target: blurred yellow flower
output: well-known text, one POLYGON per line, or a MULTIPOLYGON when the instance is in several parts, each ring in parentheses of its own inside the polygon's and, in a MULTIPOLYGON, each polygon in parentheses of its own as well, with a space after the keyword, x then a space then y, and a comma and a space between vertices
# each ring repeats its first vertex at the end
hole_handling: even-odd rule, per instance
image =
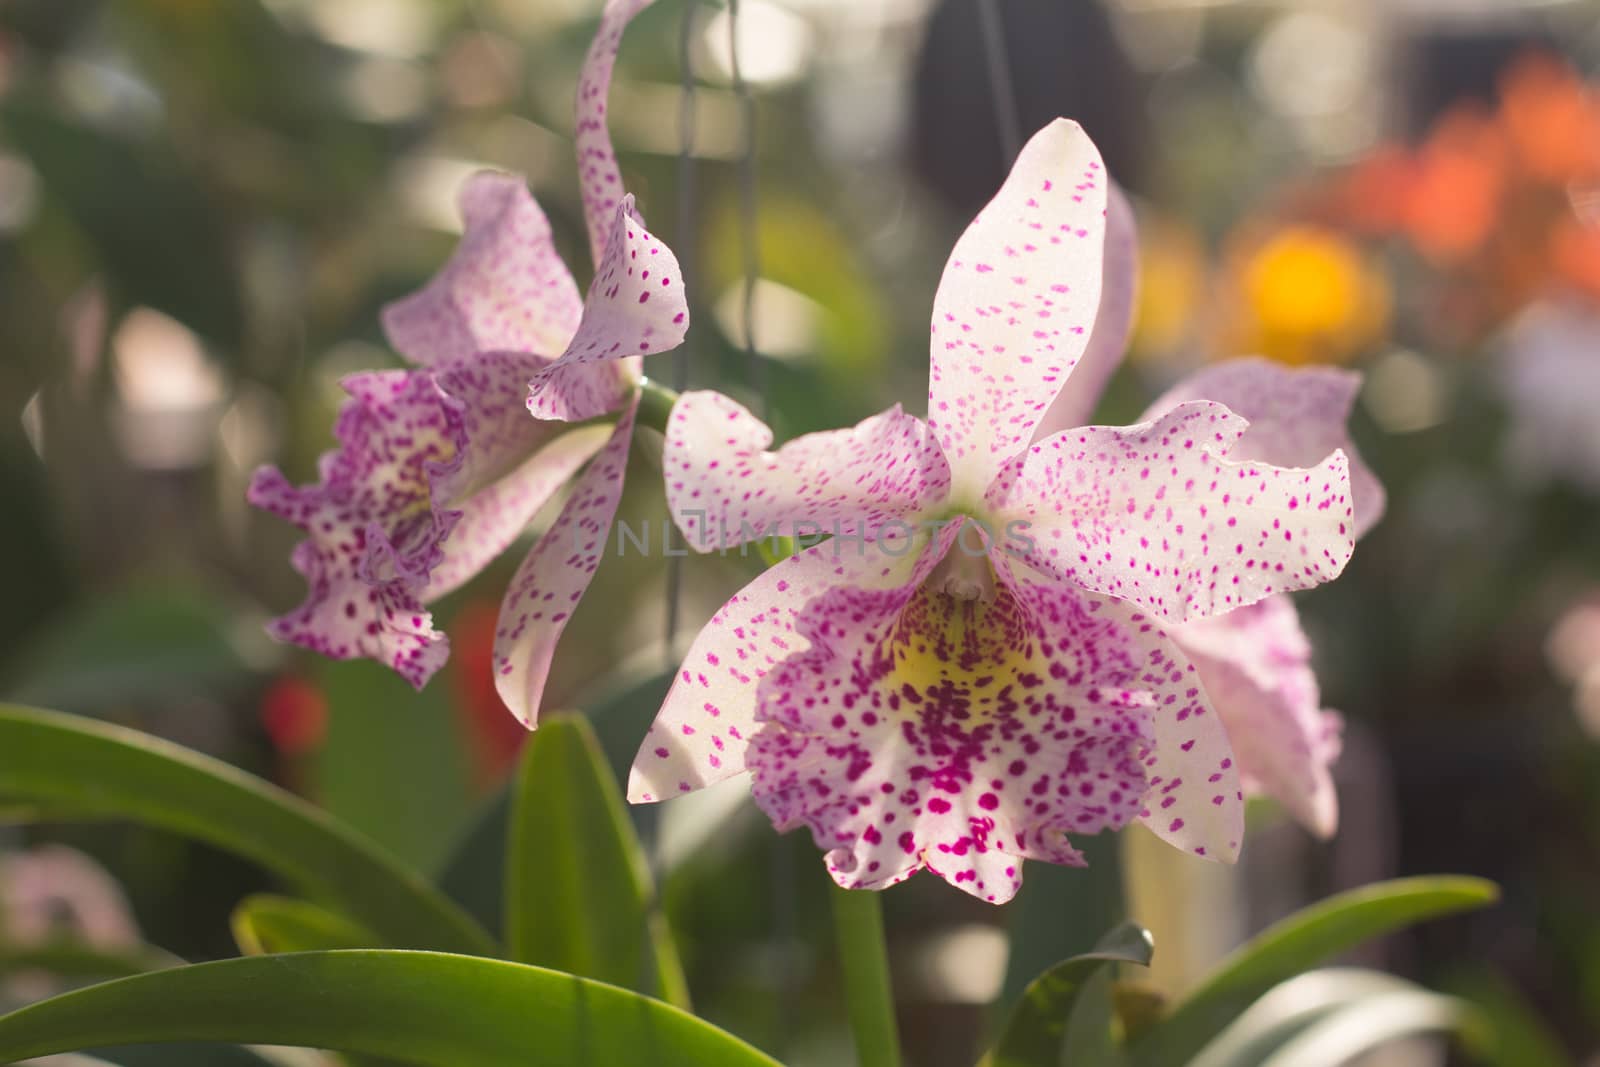
POLYGON ((1172 220, 1161 219, 1147 222, 1140 229, 1140 274, 1131 345, 1132 351, 1139 356, 1168 358, 1195 341, 1195 323, 1202 303, 1208 271, 1208 256, 1200 236, 1192 227, 1172 220))
POLYGON ((1230 354, 1252 352, 1289 364, 1349 361, 1382 335, 1388 321, 1391 301, 1387 282, 1356 244, 1333 231, 1307 224, 1282 227, 1257 243, 1249 245, 1234 260, 1235 301, 1218 351, 1230 354))

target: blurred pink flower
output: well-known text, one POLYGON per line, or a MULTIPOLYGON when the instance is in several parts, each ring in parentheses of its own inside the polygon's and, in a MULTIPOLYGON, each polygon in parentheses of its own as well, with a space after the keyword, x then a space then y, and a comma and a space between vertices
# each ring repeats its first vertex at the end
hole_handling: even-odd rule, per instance
POLYGON ((1600 591, 1591 591, 1576 602, 1554 623, 1546 642, 1546 656, 1556 673, 1575 688, 1575 705, 1581 725, 1590 736, 1600 740, 1600 591))
MULTIPOLYGON (((139 948, 141 935, 121 887, 102 866, 80 851, 61 845, 42 845, 26 851, 0 852, 0 944, 20 949, 42 948, 61 942, 109 952, 139 948)), ((0 982, 0 998, 25 1003, 48 997, 62 990, 61 978, 42 972, 22 971, 0 982)))
POLYGON ((18 946, 39 946, 64 937, 95 948, 115 950, 139 945, 140 933, 122 889, 104 868, 80 851, 61 845, 45 845, 21 852, 0 853, 0 940, 18 946))
POLYGON ((389 665, 419 689, 447 660, 447 642, 424 605, 459 587, 510 546, 554 493, 587 463, 563 512, 522 563, 502 608, 494 656, 496 681, 507 704, 526 725, 534 724, 553 648, 599 562, 599 544, 618 503, 637 405, 639 356, 677 347, 687 328, 688 310, 673 252, 647 231, 623 185, 605 124, 607 93, 622 30, 652 0, 609 0, 582 72, 577 99, 576 141, 586 221, 596 274, 585 299, 556 253, 549 223, 519 177, 488 173, 471 178, 460 197, 466 231, 452 259, 425 288, 387 308, 382 319, 391 343, 415 368, 355 374, 343 383, 350 398, 334 427, 339 447, 322 458, 318 483, 296 488, 274 467, 256 473, 249 500, 306 530, 292 560, 311 585, 306 602, 271 625, 274 636, 336 658, 371 657, 389 665), (615 427, 567 425, 614 412, 615 427))
MULTIPOLYGON (((1122 352, 1133 286, 1132 222, 1086 135, 1061 119, 1030 140, 1000 192, 956 244, 935 299, 927 422, 894 408, 849 430, 809 435, 771 452, 772 432, 731 400, 714 393, 686 394, 669 419, 665 465, 669 505, 690 543, 702 551, 765 536, 829 531, 833 537, 776 565, 731 599, 699 635, 632 767, 629 798, 653 802, 750 770, 756 799, 781 829, 808 824, 840 886, 883 889, 926 867, 973 895, 999 903, 1017 890, 1022 858, 1081 865, 1068 835, 1119 827, 1136 818, 1176 847, 1225 862, 1236 857, 1244 825, 1240 771, 1225 727, 1169 629, 1332 579, 1348 561, 1357 531, 1345 454, 1328 448, 1302 468, 1275 466, 1256 453, 1245 418, 1208 398, 1181 401, 1130 428, 1082 426, 1122 352)), ((1266 392, 1276 387, 1278 370, 1250 363, 1240 372, 1266 392)))
POLYGON ((1498 376, 1511 419, 1506 444, 1506 459, 1518 477, 1533 484, 1559 480, 1590 492, 1600 492, 1600 364, 1595 357, 1600 343, 1600 310, 1575 302, 1546 302, 1524 312, 1505 335, 1498 376))

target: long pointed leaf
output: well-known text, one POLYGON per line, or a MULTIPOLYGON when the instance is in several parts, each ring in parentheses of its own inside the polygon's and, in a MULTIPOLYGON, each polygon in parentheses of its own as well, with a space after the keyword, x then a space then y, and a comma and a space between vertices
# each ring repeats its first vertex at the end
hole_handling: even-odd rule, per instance
POLYGON ((68 979, 100 979, 124 977, 183 964, 182 960, 154 947, 142 946, 125 950, 105 950, 71 940, 60 940, 24 947, 0 943, 0 979, 20 972, 36 971, 68 979))
POLYGON ((251 955, 342 949, 369 949, 383 947, 380 938, 346 917, 305 901, 269 894, 257 894, 246 898, 234 910, 231 920, 235 940, 242 952, 251 955))
POLYGON ((776 1067, 773 1060, 730 1035, 675 1008, 622 989, 539 968, 474 957, 386 950, 325 952, 245 958, 191 966, 105 983, 29 1006, 0 1018, 0 1062, 122 1043, 157 1043, 198 1040, 305 1046, 391 1058, 429 1067, 610 1067, 776 1067))
POLYGON ((1393 880, 1340 894, 1305 909, 1265 930, 1223 961, 1165 1020, 1141 1034, 1131 1045, 1135 1067, 1177 1067, 1189 1063, 1193 1055, 1267 990, 1366 940, 1430 919, 1486 906, 1498 898, 1498 890, 1491 882, 1469 877, 1443 876, 1393 880))
POLYGON ((1400 990, 1376 995, 1342 1007, 1310 1026, 1267 1058, 1260 1060, 1255 1067, 1341 1067, 1392 1041, 1423 1034, 1462 1031, 1471 1026, 1471 1014, 1464 1001, 1423 990, 1400 990))
POLYGON ((1061 961, 1028 984, 1002 1031, 996 1047, 982 1062, 981 1067, 1052 1067, 1065 1062, 1064 1047, 1069 1019, 1088 982, 1108 963, 1130 963, 1148 967, 1154 946, 1149 932, 1133 923, 1126 923, 1109 932, 1092 951, 1061 961))
POLYGON ((432 886, 366 839, 300 799, 226 764, 147 735, 54 712, 0 705, 0 795, 72 813, 133 820, 195 838, 252 860, 356 918, 393 945, 493 954, 493 941, 469 917, 432 886))
POLYGON ((507 844, 505 934, 512 958, 659 995, 681 1005, 686 999, 686 989, 676 950, 657 909, 651 875, 619 787, 585 718, 574 715, 547 716, 525 747, 515 788, 507 844))
POLYGON ((1331 968, 1302 974, 1269 990, 1200 1051, 1186 1067, 1254 1067, 1291 1041, 1336 1012, 1373 997, 1395 992, 1427 992, 1414 983, 1380 972, 1354 968, 1331 968))

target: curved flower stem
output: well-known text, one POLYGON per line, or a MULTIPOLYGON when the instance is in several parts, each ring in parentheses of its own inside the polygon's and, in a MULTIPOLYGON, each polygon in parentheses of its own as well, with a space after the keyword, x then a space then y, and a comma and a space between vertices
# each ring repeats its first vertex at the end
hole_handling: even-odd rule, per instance
POLYGON ((882 919, 880 893, 868 890, 845 890, 835 886, 832 890, 832 906, 838 951, 844 978, 844 991, 860 1067, 900 1067, 900 1052, 882 919))
POLYGON ((666 430, 668 417, 680 394, 676 391, 646 376, 640 380, 640 404, 637 416, 637 425, 650 427, 664 434, 666 430))

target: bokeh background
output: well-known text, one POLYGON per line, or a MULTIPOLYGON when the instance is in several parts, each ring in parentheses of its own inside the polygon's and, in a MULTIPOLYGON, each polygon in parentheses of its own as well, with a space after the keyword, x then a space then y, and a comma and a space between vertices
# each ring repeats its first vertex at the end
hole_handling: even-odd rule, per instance
MULTIPOLYGON (((1145 268, 1133 349, 1099 416, 1122 423, 1186 369, 1235 354, 1348 365, 1367 375, 1354 432, 1389 491, 1389 513, 1338 583, 1301 598, 1327 702, 1347 716, 1340 836, 1321 844, 1263 807, 1237 870, 1151 851, 1134 833, 1095 845, 1107 866, 1121 848, 1135 914, 1157 932, 1156 985, 1174 991, 1244 935, 1307 901, 1384 876, 1445 871, 1487 875, 1506 889, 1501 906, 1373 947, 1372 961, 1474 999, 1516 1035, 1496 1063, 1600 1064, 1600 86, 1600 2, 1330 0, 1275 4, 1134 0, 1001 0, 1009 81, 1024 136, 1059 114, 1082 120, 1137 203, 1145 268)), ((483 166, 525 174, 571 263, 586 263, 571 141, 572 93, 600 0, 0 0, 0 696, 125 722, 220 756, 312 797, 489 909, 498 790, 522 735, 495 697, 487 668, 496 607, 518 553, 440 605, 452 665, 420 695, 372 663, 331 664, 270 643, 261 623, 302 596, 287 557, 295 532, 243 503, 249 473, 265 461, 310 479, 349 371, 398 363, 377 329, 380 305, 420 284, 453 248, 460 181, 483 166)), ((660 0, 627 35, 612 96, 612 132, 640 208, 685 260, 696 323, 681 357, 655 357, 649 373, 767 404, 780 437, 855 421, 897 400, 920 410, 931 298, 948 247, 1009 166, 975 0, 742 0, 736 53, 752 107, 735 90, 729 15, 718 3, 660 0)), ((846 1062, 818 855, 802 834, 779 841, 735 788, 641 812, 702 1013, 797 1064, 846 1062)), ((206 848, 128 826, 0 826, 0 962, 28 903, 110 940, 139 936, 193 960, 232 954, 228 911, 265 876, 206 848)), ((1034 879, 1010 909, 989 909, 924 878, 889 893, 890 936, 912 1063, 970 1063, 1007 970, 1006 926, 1021 924, 1027 951, 1085 949, 1103 880, 1060 870, 1034 879)), ((656 553, 609 560, 564 640, 546 705, 584 708, 624 769, 673 665, 658 475, 637 449, 622 516, 656 530, 656 553)), ((760 564, 735 557, 683 560, 675 613, 678 646, 760 564)), ((1389 1063, 1437 1064, 1456 1054, 1430 1044, 1392 1052, 1389 1063)), ((0 1000, 40 992, 0 967, 0 1000)))

